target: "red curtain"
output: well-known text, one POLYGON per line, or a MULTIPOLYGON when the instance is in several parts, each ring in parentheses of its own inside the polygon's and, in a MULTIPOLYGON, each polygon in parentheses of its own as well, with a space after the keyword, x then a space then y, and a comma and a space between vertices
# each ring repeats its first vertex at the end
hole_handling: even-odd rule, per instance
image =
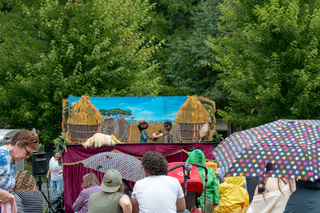
POLYGON ((86 159, 96 154, 103 152, 107 152, 116 151, 129 154, 134 156, 140 158, 148 151, 155 151, 159 152, 164 155, 168 162, 184 162, 188 157, 187 153, 192 148, 196 148, 202 150, 205 155, 207 159, 213 160, 214 158, 211 153, 214 148, 214 143, 191 143, 161 144, 157 144, 118 144, 114 146, 106 146, 99 148, 90 148, 86 149, 81 145, 73 145, 67 146, 67 151, 63 153, 63 159, 64 195, 64 199, 65 209, 67 213, 72 213, 72 205, 78 196, 81 191, 82 177, 86 174, 92 172, 96 174, 100 181, 102 180, 104 174, 98 171, 90 169, 84 167, 81 161, 86 159))

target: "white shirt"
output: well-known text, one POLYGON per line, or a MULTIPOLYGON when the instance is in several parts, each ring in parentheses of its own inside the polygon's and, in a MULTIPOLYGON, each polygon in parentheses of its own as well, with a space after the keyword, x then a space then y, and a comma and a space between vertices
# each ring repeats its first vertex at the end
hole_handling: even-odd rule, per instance
POLYGON ((139 207, 139 213, 176 213, 176 201, 184 196, 182 188, 179 182, 176 178, 164 175, 160 175, 158 176, 150 176, 136 182, 136 183, 133 189, 132 198, 137 200, 139 207))
POLYGON ((49 162, 49 166, 51 175, 51 180, 56 181, 63 180, 63 174, 58 174, 60 173, 58 172, 63 170, 63 166, 59 166, 59 164, 57 160, 53 157, 52 157, 49 162))

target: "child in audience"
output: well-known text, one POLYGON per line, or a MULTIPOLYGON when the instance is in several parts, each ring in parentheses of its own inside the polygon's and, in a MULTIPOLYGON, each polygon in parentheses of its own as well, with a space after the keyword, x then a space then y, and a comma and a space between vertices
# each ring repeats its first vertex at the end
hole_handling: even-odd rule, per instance
POLYGON ((15 185, 13 189, 12 189, 15 193, 14 195, 17 208, 17 213, 42 213, 43 211, 43 198, 44 200, 42 193, 37 189, 34 177, 27 171, 21 171, 17 173, 15 181, 15 185))

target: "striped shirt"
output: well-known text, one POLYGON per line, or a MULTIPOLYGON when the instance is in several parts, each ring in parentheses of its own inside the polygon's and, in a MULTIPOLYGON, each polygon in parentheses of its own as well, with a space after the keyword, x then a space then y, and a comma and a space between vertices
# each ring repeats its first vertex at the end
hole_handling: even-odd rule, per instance
POLYGON ((3 145, 5 146, 0 146, 0 189, 4 190, 9 191, 15 186, 15 164, 12 159, 7 145, 3 145))
POLYGON ((42 213, 43 211, 43 196, 41 192, 37 190, 37 191, 32 192, 26 191, 20 191, 15 194, 14 193, 15 200, 17 207, 18 213, 42 213))

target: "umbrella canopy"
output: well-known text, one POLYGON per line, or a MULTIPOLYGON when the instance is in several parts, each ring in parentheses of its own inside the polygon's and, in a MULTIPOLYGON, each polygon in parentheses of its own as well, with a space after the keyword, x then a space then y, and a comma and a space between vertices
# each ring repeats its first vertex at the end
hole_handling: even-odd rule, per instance
POLYGON ((84 167, 90 168, 104 173, 109 170, 118 170, 121 174, 123 179, 136 182, 137 181, 145 177, 143 168, 140 161, 134 157, 127 154, 122 153, 104 152, 92 156, 82 161, 84 167))
POLYGON ((319 178, 320 168, 320 120, 279 120, 274 122, 263 125, 243 131, 234 133, 224 140, 219 146, 214 149, 213 154, 217 160, 222 172, 226 176, 237 176, 241 175, 262 177, 265 174, 272 177, 279 177, 300 179, 307 180, 314 180, 319 178))

